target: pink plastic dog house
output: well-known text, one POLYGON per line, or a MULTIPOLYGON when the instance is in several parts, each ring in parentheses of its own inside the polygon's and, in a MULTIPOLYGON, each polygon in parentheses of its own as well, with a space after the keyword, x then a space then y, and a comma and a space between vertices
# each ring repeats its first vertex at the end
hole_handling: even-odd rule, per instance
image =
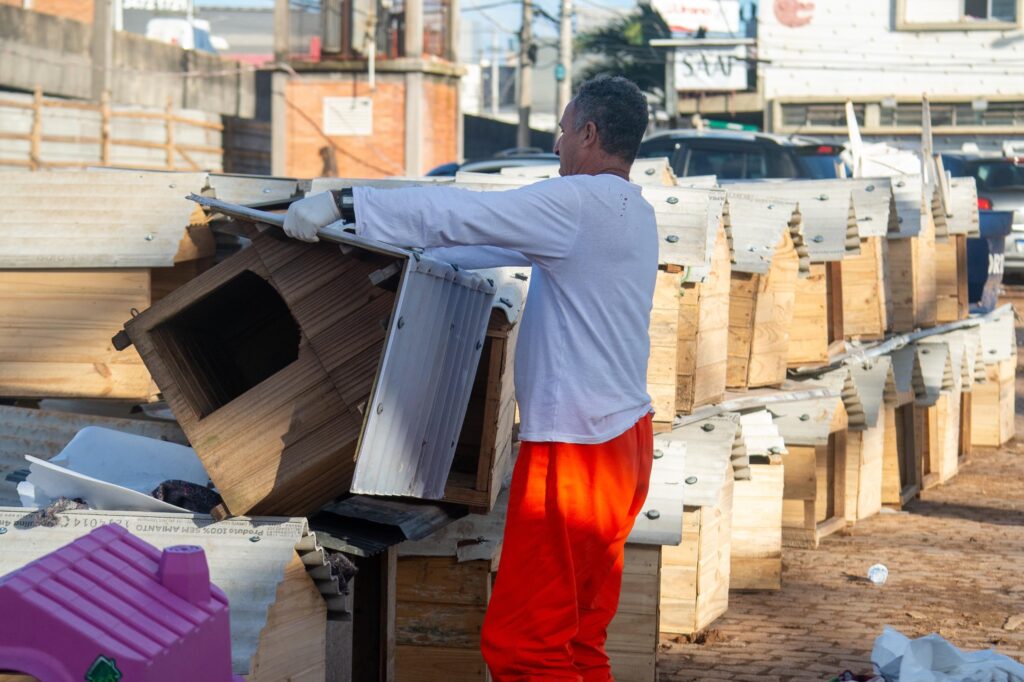
POLYGON ((18 671, 46 682, 113 682, 179 682, 183 680, 218 682, 243 682, 231 673, 228 601, 222 591, 211 584, 204 551, 196 546, 176 546, 160 551, 117 525, 106 525, 0 579, 0 670, 18 671))

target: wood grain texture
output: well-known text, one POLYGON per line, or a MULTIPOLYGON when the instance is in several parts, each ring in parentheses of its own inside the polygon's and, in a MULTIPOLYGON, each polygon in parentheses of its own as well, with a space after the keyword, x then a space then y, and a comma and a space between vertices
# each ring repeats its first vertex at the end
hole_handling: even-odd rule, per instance
POLYGON ((783 494, 785 481, 785 467, 782 463, 774 464, 750 464, 751 475, 749 480, 735 481, 734 488, 731 546, 730 590, 781 590, 783 494))
POLYGON ((675 416, 676 389, 678 377, 678 329, 680 313, 682 275, 659 270, 657 275, 649 327, 650 347, 647 375, 647 385, 655 415, 655 422, 671 423, 675 416))
POLYGON ((889 242, 883 237, 872 237, 861 240, 860 253, 848 255, 841 263, 843 286, 843 311, 845 336, 849 338, 880 339, 891 329, 892 297, 886 259, 889 252, 889 242))
POLYGON ((827 363, 829 339, 827 290, 826 281, 826 265, 822 263, 811 264, 810 276, 802 280, 795 294, 792 325, 790 331, 790 341, 787 356, 787 364, 791 367, 822 364, 827 363))
POLYGON ((119 352, 112 347, 111 339, 135 310, 144 310, 150 306, 150 273, 148 269, 121 269, 83 270, 16 270, 0 272, 0 379, 0 397, 61 397, 112 398, 146 400, 155 393, 149 372, 134 348, 119 352))

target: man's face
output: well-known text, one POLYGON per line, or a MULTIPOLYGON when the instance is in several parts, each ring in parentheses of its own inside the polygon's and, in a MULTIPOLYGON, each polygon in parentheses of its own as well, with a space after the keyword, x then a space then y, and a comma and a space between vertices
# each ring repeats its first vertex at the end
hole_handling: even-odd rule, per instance
POLYGON ((574 119, 575 101, 571 101, 566 107, 559 123, 560 133, 554 145, 554 153, 559 156, 560 163, 559 174, 563 176, 571 175, 577 172, 576 166, 580 148, 579 143, 584 131, 575 131, 574 119))

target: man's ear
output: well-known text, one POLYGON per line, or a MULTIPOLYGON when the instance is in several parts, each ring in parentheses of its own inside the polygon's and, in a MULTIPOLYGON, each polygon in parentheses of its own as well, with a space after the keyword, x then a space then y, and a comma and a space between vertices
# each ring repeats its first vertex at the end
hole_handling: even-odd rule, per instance
POLYGON ((596 124, 589 120, 584 126, 581 144, 585 147, 598 143, 598 138, 596 124))

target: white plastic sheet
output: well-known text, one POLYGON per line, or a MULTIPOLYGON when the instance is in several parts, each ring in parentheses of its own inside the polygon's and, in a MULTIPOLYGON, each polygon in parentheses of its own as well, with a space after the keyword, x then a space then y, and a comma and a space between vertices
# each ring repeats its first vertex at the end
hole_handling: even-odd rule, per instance
POLYGON ((1008 657, 991 650, 972 652, 962 652, 936 633, 912 640, 892 628, 886 627, 882 635, 877 638, 872 653, 872 663, 876 671, 888 682, 1024 682, 1024 666, 1008 657))

